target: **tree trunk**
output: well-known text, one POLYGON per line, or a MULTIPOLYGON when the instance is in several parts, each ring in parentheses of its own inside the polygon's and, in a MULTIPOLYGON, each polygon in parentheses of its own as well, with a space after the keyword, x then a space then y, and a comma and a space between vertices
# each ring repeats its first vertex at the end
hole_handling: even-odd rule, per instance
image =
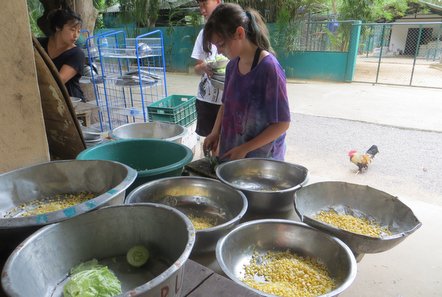
POLYGON ((94 8, 93 1, 94 0, 66 0, 66 1, 71 9, 78 13, 81 17, 83 22, 82 30, 83 29, 87 30, 92 36, 94 30, 96 19, 98 15, 98 10, 94 8))
POLYGON ((94 8, 93 4, 93 0, 39 0, 42 4, 44 8, 44 14, 36 21, 39 27, 47 36, 50 34, 49 25, 47 21, 47 16, 50 11, 54 9, 65 8, 69 8, 79 14, 82 19, 83 23, 82 29, 88 30, 92 35, 94 29, 98 11, 94 8))

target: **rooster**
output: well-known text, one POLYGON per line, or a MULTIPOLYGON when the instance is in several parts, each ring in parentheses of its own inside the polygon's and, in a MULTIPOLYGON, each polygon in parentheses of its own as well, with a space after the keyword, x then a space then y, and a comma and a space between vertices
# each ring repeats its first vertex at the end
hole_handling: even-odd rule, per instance
POLYGON ((369 164, 370 164, 375 156, 379 151, 378 152, 378 148, 376 145, 372 145, 363 155, 355 150, 351 150, 348 154, 349 157, 351 162, 358 166, 359 171, 358 169, 357 173, 362 172, 363 169, 367 169, 369 164))

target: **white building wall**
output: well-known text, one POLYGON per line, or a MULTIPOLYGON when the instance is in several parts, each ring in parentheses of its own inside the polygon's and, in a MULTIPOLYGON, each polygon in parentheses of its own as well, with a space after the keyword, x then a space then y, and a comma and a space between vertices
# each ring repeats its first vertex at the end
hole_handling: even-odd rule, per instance
MULTIPOLYGON (((400 24, 403 23, 440 22, 442 21, 442 17, 437 15, 426 15, 424 19, 422 15, 416 19, 415 18, 411 19, 410 16, 405 17, 393 23, 389 50, 393 52, 397 52, 399 51, 403 52, 405 48, 408 31, 409 28, 420 28, 420 25, 406 24, 400 24)), ((433 28, 433 37, 437 37, 439 32, 442 30, 442 24, 424 24, 421 28, 433 28)), ((439 34, 442 36, 442 33, 439 34)))

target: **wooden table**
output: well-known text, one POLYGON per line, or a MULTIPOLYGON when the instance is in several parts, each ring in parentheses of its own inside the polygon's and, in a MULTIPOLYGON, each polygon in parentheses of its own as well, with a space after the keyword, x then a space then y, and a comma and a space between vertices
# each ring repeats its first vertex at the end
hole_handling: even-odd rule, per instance
POLYGON ((205 297, 209 296, 214 297, 259 297, 260 295, 249 290, 239 285, 227 278, 218 274, 206 267, 199 264, 192 260, 188 260, 185 265, 184 278, 182 292, 182 297, 205 297))
MULTIPOLYGON (((186 263, 184 269, 184 278, 181 297, 205 297, 209 296, 214 297, 257 297, 261 296, 237 284, 231 280, 214 272, 210 269, 190 259, 186 263)), ((0 297, 6 296, 0 285, 0 297)))
MULTIPOLYGON (((209 296, 214 297, 256 297, 261 296, 237 284, 231 280, 214 272, 210 269, 190 259, 186 263, 184 269, 184 278, 181 297, 205 297, 209 296)), ((6 296, 0 285, 0 297, 6 296)))
POLYGON ((89 126, 98 120, 98 113, 99 107, 95 104, 80 102, 73 104, 77 119, 85 126, 87 127, 89 126))

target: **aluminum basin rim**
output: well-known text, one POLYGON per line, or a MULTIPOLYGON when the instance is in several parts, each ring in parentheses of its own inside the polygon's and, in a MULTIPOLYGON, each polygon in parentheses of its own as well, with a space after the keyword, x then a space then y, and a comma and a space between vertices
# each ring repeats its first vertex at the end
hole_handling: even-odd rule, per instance
POLYGON ((307 168, 299 164, 287 163, 283 161, 276 160, 264 158, 249 158, 245 159, 241 159, 220 164, 216 169, 216 174, 219 179, 223 182, 234 188, 238 189, 242 191, 253 193, 284 193, 291 192, 298 189, 307 183, 309 179, 310 174, 307 168), (220 172, 223 168, 235 163, 239 162, 244 160, 248 160, 246 161, 249 162, 253 160, 274 162, 287 164, 290 166, 297 167, 301 169, 305 172, 305 176, 304 180, 300 183, 289 188, 285 189, 281 189, 276 191, 266 190, 250 190, 252 189, 242 187, 232 183, 224 178, 222 176, 220 172))
POLYGON ((282 219, 261 219, 247 222, 240 224, 220 239, 217 243, 215 252, 217 261, 223 272, 232 280, 238 284, 246 288, 263 296, 270 297, 278 297, 278 296, 266 293, 248 286, 244 283, 233 273, 228 268, 223 259, 221 251, 228 237, 251 225, 264 224, 270 224, 275 223, 293 225, 297 226, 321 233, 321 235, 332 239, 345 250, 348 256, 350 270, 347 276, 339 288, 318 297, 325 296, 337 296, 350 286, 356 277, 357 271, 357 263, 354 255, 351 249, 340 239, 332 235, 323 232, 303 222, 299 222, 282 219))
POLYGON ((145 123, 128 123, 120 126, 111 130, 110 133, 110 137, 117 140, 132 139, 160 139, 170 141, 176 141, 178 139, 182 138, 188 134, 188 129, 185 127, 181 126, 177 124, 165 122, 147 122, 145 123), (148 127, 151 123, 153 126, 158 123, 161 125, 173 127, 179 127, 183 130, 180 134, 165 138, 145 137, 122 137, 117 135, 119 130, 120 131, 124 131, 125 128, 127 128, 139 126, 144 126, 148 127))
MULTIPOLYGON (((198 230, 195 229, 196 234, 203 234, 210 233, 216 231, 223 230, 231 225, 233 225, 238 222, 243 218, 246 213, 248 209, 248 201, 244 193, 236 189, 232 188, 232 190, 236 192, 240 195, 243 205, 239 213, 234 217, 228 221, 222 224, 217 225, 209 228, 198 230)), ((162 182, 170 180, 199 180, 211 183, 220 183, 222 186, 222 183, 213 179, 205 177, 180 176, 178 177, 167 177, 151 181, 138 187, 130 193, 125 199, 124 204, 135 204, 131 202, 129 203, 128 201, 131 197, 135 196, 145 188, 149 188, 156 184, 160 184, 162 182)), ((135 202, 141 204, 149 204, 154 202, 135 202)))
POLYGON ((413 228, 391 235, 384 236, 381 238, 368 236, 366 235, 354 233, 325 223, 321 221, 315 219, 310 216, 302 214, 297 203, 298 197, 298 193, 295 193, 294 198, 295 213, 298 215, 302 222, 306 223, 307 218, 307 224, 317 229, 321 229, 325 232, 330 232, 341 235, 347 237, 353 237, 360 240, 383 241, 391 241, 403 238, 413 233, 423 225, 416 216, 411 208, 410 208, 397 197, 390 194, 386 192, 370 186, 343 182, 341 181, 323 181, 319 182, 308 185, 311 186, 318 186, 321 184, 347 184, 359 187, 363 187, 371 191, 377 192, 393 197, 399 205, 409 210, 410 214, 415 218, 416 224, 413 228))
MULTIPOLYGON (((159 285, 164 282, 164 275, 171 275, 181 269, 184 269, 184 265, 190 256, 195 242, 195 230, 189 218, 188 218, 179 211, 169 206, 151 203, 147 203, 139 204, 135 203, 130 205, 125 205, 123 204, 104 207, 95 211, 98 212, 106 211, 106 209, 116 208, 137 207, 137 206, 144 207, 146 206, 151 207, 162 208, 174 213, 184 220, 189 236, 187 243, 184 250, 175 262, 170 265, 170 267, 150 281, 142 285, 130 290, 130 292, 136 291, 140 293, 144 293, 149 290, 159 285)), ((53 228, 57 228, 59 224, 50 224, 38 230, 25 239, 12 253, 8 258, 3 269, 4 272, 10 270, 14 259, 13 255, 19 254, 21 250, 30 242, 31 242, 41 234, 45 232, 49 232, 53 228)), ((4 288, 10 288, 10 282, 8 274, 4 274, 1 279, 1 283, 4 288)), ((59 223, 63 225, 63 222, 59 223)))
POLYGON ((17 169, 3 174, 7 174, 15 172, 28 170, 32 168, 52 163, 83 162, 95 162, 97 161, 117 164, 123 167, 127 170, 127 175, 118 185, 113 188, 109 189, 104 193, 96 197, 82 203, 61 210, 35 215, 23 217, 8 218, 0 217, 0 230, 7 230, 24 228, 42 226, 59 222, 76 216, 85 213, 98 209, 112 199, 121 194, 134 182, 137 177, 137 172, 131 167, 117 161, 105 160, 59 160, 57 161, 53 161, 42 163, 27 167, 17 169), (65 209, 75 208, 75 216, 69 216, 64 213, 65 209), (94 201, 93 205, 89 202, 94 201))

